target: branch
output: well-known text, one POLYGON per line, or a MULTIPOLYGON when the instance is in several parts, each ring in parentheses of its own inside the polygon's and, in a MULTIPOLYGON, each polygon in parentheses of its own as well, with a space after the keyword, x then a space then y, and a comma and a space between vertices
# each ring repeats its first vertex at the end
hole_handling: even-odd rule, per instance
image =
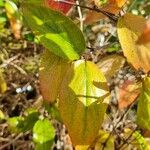
POLYGON ((66 0, 55 0, 53 1, 61 2, 71 5, 72 5, 86 9, 94 11, 98 13, 101 13, 107 17, 111 20, 115 22, 116 23, 118 18, 119 17, 117 17, 113 14, 103 10, 95 6, 93 8, 91 7, 86 6, 77 4, 72 2, 70 2, 66 0))

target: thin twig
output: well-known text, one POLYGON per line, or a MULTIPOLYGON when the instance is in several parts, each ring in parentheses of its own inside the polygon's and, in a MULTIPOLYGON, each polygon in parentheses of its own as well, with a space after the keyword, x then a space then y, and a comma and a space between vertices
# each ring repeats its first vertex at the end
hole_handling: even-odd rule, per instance
POLYGON ((132 136, 137 129, 139 128, 137 127, 131 133, 117 149, 119 149, 120 150, 122 148, 124 149, 125 148, 125 144, 128 143, 128 141, 132 136), (123 148, 124 147, 124 148, 123 148))
POLYGON ((4 61, 0 66, 0 68, 4 68, 8 65, 15 60, 20 56, 22 55, 19 54, 17 55, 16 55, 4 61))
POLYGON ((19 71, 20 71, 21 74, 27 75, 27 72, 19 66, 17 65, 12 62, 8 63, 11 65, 19 71))
MULTIPOLYGON (((113 132, 114 131, 115 131, 117 127, 119 122, 126 116, 129 111, 133 106, 135 103, 134 101, 126 110, 116 123, 113 127, 113 129, 111 133, 110 133, 108 137, 105 141, 103 145, 103 146, 102 150, 104 150, 105 147, 107 143, 113 132)), ((125 144, 124 142, 123 146, 125 144)), ((129 138, 130 138, 130 137, 129 136, 129 138)), ((128 140, 129 140, 129 139, 128 138, 128 140)))
POLYGON ((93 8, 91 7, 86 6, 77 4, 75 3, 64 0, 54 0, 57 1, 62 2, 67 4, 72 5, 86 9, 94 11, 98 13, 102 13, 104 15, 108 17, 108 18, 116 23, 118 18, 118 17, 113 14, 103 10, 95 6, 93 8))
POLYGON ((21 133, 17 136, 15 137, 17 138, 10 140, 11 141, 6 144, 0 147, 0 150, 3 150, 4 149, 15 142, 17 140, 23 136, 23 133, 21 133))
MULTIPOLYGON (((78 12, 79 16, 80 26, 81 31, 83 31, 83 21, 84 21, 81 9, 80 7, 77 7, 78 12)), ((79 5, 79 1, 77 0, 76 0, 76 4, 79 5)))

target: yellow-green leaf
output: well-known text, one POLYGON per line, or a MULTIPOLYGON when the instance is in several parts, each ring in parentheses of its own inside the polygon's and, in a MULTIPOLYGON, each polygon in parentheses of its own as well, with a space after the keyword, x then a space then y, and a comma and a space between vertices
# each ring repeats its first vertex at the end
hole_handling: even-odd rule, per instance
POLYGON ((74 62, 70 68, 68 70, 66 74, 66 78, 63 80, 60 92, 59 103, 59 108, 61 116, 68 130, 74 145, 90 145, 96 137, 98 133, 100 127, 103 121, 107 105, 104 101, 107 100, 109 95, 106 80, 102 72, 100 72, 100 71, 96 65, 91 62, 81 60, 74 62))
POLYGON ((100 130, 99 133, 99 137, 95 145, 95 150, 103 150, 101 149, 105 150, 114 150, 115 148, 114 142, 114 138, 113 135, 109 135, 111 134, 104 131, 100 130), (103 148, 104 146, 104 149, 103 148))
POLYGON ((58 94, 62 80, 66 71, 69 66, 69 63, 63 59, 51 53, 50 51, 46 50, 45 51, 42 57, 41 62, 40 70, 39 75, 40 83, 40 87, 44 100, 46 100, 51 103, 55 101, 58 95, 58 94))
POLYGON ((2 110, 0 110, 0 121, 6 118, 5 117, 5 116, 2 110))
POLYGON ((125 134, 124 135, 126 138, 127 140, 130 136, 130 139, 131 143, 127 145, 130 147, 130 144, 135 147, 139 150, 149 150, 150 149, 150 145, 146 138, 143 137, 141 133, 137 130, 134 132, 130 129, 128 128, 125 129, 125 134))
POLYGON ((0 70, 0 93, 4 93, 7 89, 7 86, 2 74, 0 70))
POLYGON ((139 99, 137 113, 137 121, 138 125, 139 125, 143 128, 148 129, 146 130, 150 130, 150 77, 146 77, 143 82, 142 89, 139 99))
POLYGON ((143 32, 146 26, 146 19, 145 21, 144 17, 138 16, 131 14, 128 13, 126 14, 118 20, 118 24, 117 27, 119 40, 121 44, 124 54, 127 58, 128 62, 132 64, 136 69, 142 68, 145 72, 148 72, 150 69, 150 45, 138 44, 137 45, 137 41, 139 37, 143 32))

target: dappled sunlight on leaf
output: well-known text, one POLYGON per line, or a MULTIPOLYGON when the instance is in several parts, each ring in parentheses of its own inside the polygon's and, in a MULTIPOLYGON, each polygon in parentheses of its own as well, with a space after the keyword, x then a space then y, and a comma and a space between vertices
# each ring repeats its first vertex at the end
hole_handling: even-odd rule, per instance
POLYGON ((59 12, 49 9, 40 4, 41 1, 36 2, 32 1, 24 1, 22 5, 23 17, 24 15, 25 20, 30 28, 33 30, 41 44, 47 48, 47 49, 55 54, 60 57, 70 60, 74 60, 79 59, 80 54, 85 51, 85 41, 82 33, 78 27, 68 18, 63 15, 59 12))
POLYGON ((63 81, 60 92, 59 101, 59 109, 61 113, 62 118, 68 130, 74 145, 90 145, 93 141, 97 135, 99 128, 102 124, 107 105, 103 102, 109 95, 108 89, 104 75, 100 72, 96 65, 91 62, 86 61, 82 60, 80 60, 73 63, 73 64, 68 70, 66 74, 66 78, 63 81), (103 83, 102 86, 102 90, 100 85, 97 87, 93 84, 97 82, 98 83, 103 83), (103 85, 106 84, 106 86, 103 85))
POLYGON ((53 143, 54 138, 55 134, 55 130, 51 123, 48 119, 44 119, 42 120, 38 120, 35 124, 33 128, 33 139, 36 145, 36 150, 46 150, 50 149, 53 143))

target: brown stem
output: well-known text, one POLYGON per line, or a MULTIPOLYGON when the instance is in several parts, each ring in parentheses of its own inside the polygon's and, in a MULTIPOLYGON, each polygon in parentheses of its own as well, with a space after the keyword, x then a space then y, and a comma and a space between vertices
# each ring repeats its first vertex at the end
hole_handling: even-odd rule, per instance
POLYGON ((62 2, 67 4, 72 5, 86 9, 91 10, 96 12, 101 13, 107 17, 111 20, 115 22, 116 23, 118 18, 113 14, 108 12, 96 7, 97 6, 92 7, 94 8, 82 5, 79 5, 75 3, 64 0, 54 0, 57 1, 62 2))

